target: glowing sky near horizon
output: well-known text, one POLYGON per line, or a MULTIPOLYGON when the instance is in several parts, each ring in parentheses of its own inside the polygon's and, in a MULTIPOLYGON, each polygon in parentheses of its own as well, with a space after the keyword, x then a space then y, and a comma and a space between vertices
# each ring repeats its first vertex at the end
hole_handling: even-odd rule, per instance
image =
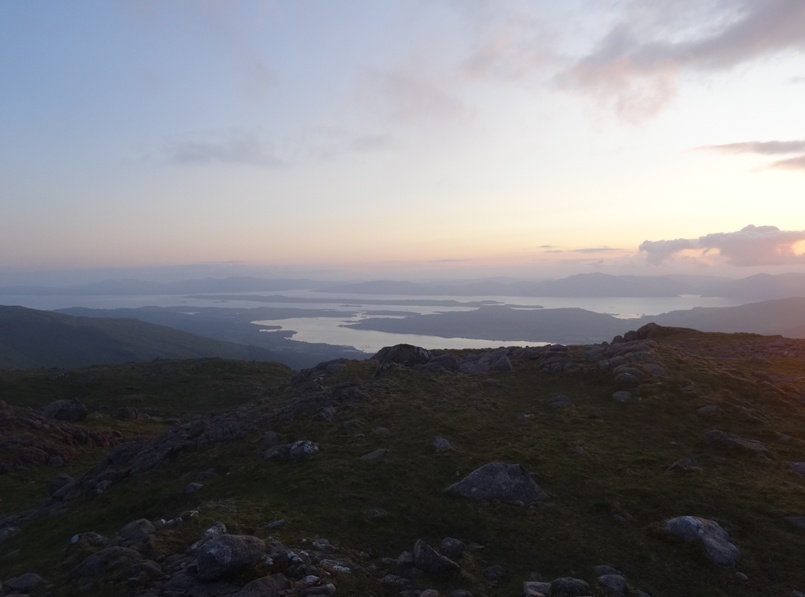
POLYGON ((276 1, 150 0, 88 1, 6 0, 0 12, 0 272, 230 262, 329 272, 365 272, 388 277, 410 272, 551 274, 590 271, 625 273, 805 271, 805 3, 800 0, 529 0, 392 0, 276 1))

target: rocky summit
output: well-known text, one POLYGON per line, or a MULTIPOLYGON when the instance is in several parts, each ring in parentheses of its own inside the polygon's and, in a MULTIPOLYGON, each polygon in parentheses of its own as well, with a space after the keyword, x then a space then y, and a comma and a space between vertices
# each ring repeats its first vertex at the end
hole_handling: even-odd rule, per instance
POLYGON ((433 597, 550 596, 802 596, 805 587, 805 341, 745 334, 711 334, 650 324, 601 344, 479 350, 427 350, 407 345, 389 346, 370 359, 329 361, 297 373, 275 364, 207 359, 73 369, 0 372, 0 596, 260 597, 367 596, 433 597))

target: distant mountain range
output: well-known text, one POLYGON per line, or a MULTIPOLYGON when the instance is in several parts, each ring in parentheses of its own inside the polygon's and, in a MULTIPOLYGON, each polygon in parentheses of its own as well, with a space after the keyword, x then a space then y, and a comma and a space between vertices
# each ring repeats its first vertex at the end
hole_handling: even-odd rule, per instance
POLYGON ((0 296, 93 296, 184 295, 206 293, 231 293, 299 290, 358 295, 445 296, 574 297, 670 297, 682 295, 697 295, 755 301, 805 296, 805 273, 760 274, 741 279, 712 276, 643 276, 590 273, 549 280, 530 280, 509 278, 432 282, 415 282, 400 280, 384 280, 342 284, 318 280, 281 278, 271 279, 252 277, 207 278, 164 283, 135 280, 106 280, 101 282, 60 288, 35 286, 0 287, 0 296))
POLYGON ((150 361, 157 358, 178 359, 209 357, 249 360, 273 360, 271 352, 261 348, 221 341, 134 319, 111 319, 92 317, 76 317, 53 312, 16 307, 0 306, 0 368, 20 368, 43 367, 73 368, 101 364, 150 361))
POLYGON ((22 295, 43 296, 59 295, 64 296, 143 295, 174 295, 204 293, 275 291, 297 289, 313 289, 327 282, 304 279, 289 279, 283 278, 269 279, 247 276, 236 277, 192 279, 167 283, 160 283, 133 279, 119 280, 106 280, 95 283, 64 287, 22 286, 0 287, 0 296, 18 296, 22 295))
POLYGON ((760 274, 741 279, 707 276, 634 276, 591 273, 577 275, 555 280, 484 280, 442 283, 419 283, 396 281, 376 281, 320 287, 315 291, 346 294, 435 295, 458 296, 565 297, 670 297, 684 295, 697 295, 757 301, 792 297, 805 296, 805 274, 795 273, 773 275, 769 274, 760 274))

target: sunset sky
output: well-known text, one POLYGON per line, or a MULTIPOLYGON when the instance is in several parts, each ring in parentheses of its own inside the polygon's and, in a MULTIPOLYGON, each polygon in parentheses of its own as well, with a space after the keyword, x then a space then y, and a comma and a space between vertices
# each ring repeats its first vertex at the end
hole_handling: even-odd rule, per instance
POLYGON ((495 275, 550 276, 593 271, 658 275, 681 272, 743 276, 760 271, 805 271, 805 2, 801 0, 281 0, 277 1, 199 0, 3 0, 0 13, 0 273, 199 264, 228 264, 282 275, 402 277, 495 275))

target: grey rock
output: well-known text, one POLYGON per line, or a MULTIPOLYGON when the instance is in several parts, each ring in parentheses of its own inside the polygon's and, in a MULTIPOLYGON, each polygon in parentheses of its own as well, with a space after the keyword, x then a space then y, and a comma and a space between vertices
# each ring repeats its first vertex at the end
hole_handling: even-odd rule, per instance
POLYGON ((621 571, 611 566, 607 565, 597 565, 593 567, 593 571, 596 577, 611 574, 622 575, 621 571))
POLYGON ((382 508, 376 507, 378 508, 373 508, 368 511, 366 515, 371 520, 379 520, 385 518, 389 516, 389 512, 382 508))
MULTIPOLYGON (((31 572, 9 579, 3 583, 5 590, 9 590, 22 593, 28 593, 39 587, 44 583, 44 579, 39 575, 31 572)), ((0 584, 0 592, 4 589, 0 584)))
POLYGON ((630 392, 625 390, 620 390, 612 393, 612 399, 616 402, 624 403, 630 401, 632 396, 630 392))
POLYGON ((260 445, 263 450, 267 450, 281 444, 280 436, 274 431, 268 431, 263 434, 260 445))
POLYGON ((453 560, 459 559, 465 550, 465 544, 458 539, 450 537, 444 537, 439 545, 439 552, 453 560))
POLYGON ((626 578, 624 576, 617 574, 609 573, 597 577, 598 583, 605 589, 607 593, 616 597, 624 597, 628 591, 628 586, 626 578))
POLYGON ((767 449, 764 444, 756 440, 750 440, 731 435, 721 430, 711 430, 704 435, 703 442, 705 445, 725 452, 732 455, 749 455, 765 453, 767 449))
POLYGON ((281 528, 285 526, 286 522, 284 519, 278 519, 264 525, 266 526, 264 527, 269 530, 273 530, 281 528))
POLYGON ((126 547, 118 546, 111 546, 88 556, 74 568, 70 571, 70 577, 74 579, 88 578, 93 579, 110 572, 127 568, 135 562, 143 560, 143 556, 135 550, 126 547))
POLYGON ((408 344, 400 344, 383 348, 370 359, 379 361, 381 365, 398 364, 408 366, 412 366, 427 363, 431 358, 429 350, 408 344))
POLYGON ((527 470, 519 464, 509 464, 501 462, 492 462, 481 467, 472 472, 460 481, 448 487, 443 491, 448 494, 482 501, 497 500, 509 503, 526 506, 538 503, 549 499, 548 494, 534 482, 527 470))
POLYGON ((318 445, 309 440, 301 440, 288 444, 284 444, 275 446, 267 450, 264 454, 264 458, 269 460, 288 461, 298 461, 303 460, 315 454, 319 451, 318 445))
POLYGON ((787 524, 788 524, 795 529, 805 531, 805 516, 801 515, 797 516, 789 516, 784 518, 787 524))
POLYGON ((712 417, 716 415, 721 412, 720 406, 715 405, 707 405, 697 409, 697 414, 704 417, 712 417))
POLYGON ((583 580, 569 577, 562 577, 553 580, 550 584, 550 593, 551 597, 580 597, 590 594, 590 589, 588 583, 583 580))
POLYGON ((359 460, 366 461, 370 461, 377 460, 381 458, 387 454, 388 450, 380 448, 359 457, 359 460))
POLYGON ((141 416, 139 410, 133 407, 123 406, 118 408, 116 412, 116 418, 123 420, 135 420, 140 419, 141 416))
POLYGON ((409 551, 402 551, 396 561, 395 569, 397 574, 401 576, 407 576, 411 570, 411 569, 415 567, 415 562, 413 553, 409 551))
POLYGON ((118 531, 118 536, 122 545, 129 546, 139 543, 147 539, 150 535, 154 535, 157 531, 156 527, 152 523, 146 519, 138 519, 127 524, 118 531))
POLYGON ((126 571, 125 575, 127 579, 131 579, 135 578, 143 582, 152 581, 161 578, 163 573, 161 568, 157 562, 150 560, 144 560, 146 561, 137 562, 131 565, 126 571))
POLYGON ((51 497, 54 497, 62 491, 66 492, 66 487, 75 485, 75 481, 71 476, 62 473, 56 477, 47 481, 46 484, 46 490, 51 497))
POLYGON ((548 399, 547 403, 551 408, 560 409, 568 408, 572 406, 572 402, 570 398, 565 395, 561 394, 559 395, 555 395, 548 399))
POLYGON ((547 597, 551 595, 551 583, 540 581, 525 581, 523 584, 523 597, 547 597))
POLYGON ((733 567, 740 557, 740 551, 734 544, 730 543, 728 533, 717 523, 711 520, 693 516, 681 516, 665 521, 664 526, 665 530, 687 542, 698 541, 702 544, 709 559, 719 567, 733 567))
POLYGON ((431 438, 431 445, 434 450, 441 451, 448 450, 452 449, 450 442, 444 438, 440 436, 435 436, 431 438))
POLYGON ((792 471, 801 475, 805 475, 805 462, 790 462, 789 465, 792 471))
POLYGON ((245 585, 234 597, 280 597, 284 596, 289 588, 289 583, 286 577, 281 574, 275 574, 256 579, 245 585))
POLYGON ((508 576, 507 572, 503 566, 499 565, 492 565, 487 567, 483 571, 483 575, 486 580, 492 584, 497 584, 505 580, 508 576))
POLYGON ((187 484, 183 492, 187 494, 192 494, 196 493, 201 490, 205 486, 201 483, 197 482, 192 482, 187 484))
POLYGON ((73 422, 83 421, 88 415, 88 410, 84 404, 77 400, 57 400, 47 405, 44 410, 44 417, 52 419, 73 422))
POLYGON ((432 357, 424 367, 428 370, 435 370, 458 371, 460 366, 460 361, 454 354, 445 354, 434 357, 432 357))
POLYGON ((218 579, 243 569, 255 566, 262 560, 265 552, 265 544, 261 539, 248 535, 236 535, 224 534, 208 541, 201 546, 197 558, 198 575, 201 580, 210 581, 218 579))
POLYGON ((380 426, 376 427, 372 430, 373 434, 374 434, 379 437, 388 437, 391 433, 389 429, 383 426, 380 426))
POLYGON ((438 574, 457 570, 460 568, 458 564, 435 550, 423 540, 418 540, 413 547, 414 566, 427 573, 438 574))

